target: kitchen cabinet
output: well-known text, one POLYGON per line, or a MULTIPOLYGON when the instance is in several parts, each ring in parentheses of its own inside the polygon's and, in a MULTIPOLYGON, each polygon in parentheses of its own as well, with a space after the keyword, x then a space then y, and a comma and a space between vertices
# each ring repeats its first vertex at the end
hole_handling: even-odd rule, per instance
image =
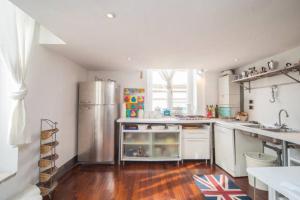
POLYGON ((193 129, 183 128, 182 132, 183 136, 183 155, 183 159, 210 159, 210 139, 209 126, 205 125, 203 125, 193 129))
POLYGON ((215 161, 218 166, 222 168, 234 177, 240 177, 247 176, 246 165, 246 161, 243 153, 250 152, 262 152, 263 148, 262 146, 262 142, 256 138, 252 137, 248 133, 241 131, 233 129, 217 124, 215 127, 214 137, 215 143, 215 161))
POLYGON ((221 112, 220 113, 221 117, 232 117, 234 116, 236 112, 240 111, 240 88, 239 84, 235 83, 232 83, 234 75, 227 75, 219 78, 219 90, 218 101, 219 107, 221 112), (225 113, 221 111, 223 110, 229 110, 229 112, 227 111, 225 113))
POLYGON ((239 95, 240 93, 240 88, 239 84, 231 82, 234 80, 234 75, 227 75, 219 78, 219 88, 220 94, 224 94, 239 95))
POLYGON ((143 129, 133 129, 127 128, 125 124, 121 126, 120 139, 120 161, 175 161, 179 162, 182 158, 181 157, 181 126, 178 125, 178 129, 169 129, 167 124, 165 124, 166 128, 160 129, 152 129, 153 124, 144 124, 149 128, 143 129))

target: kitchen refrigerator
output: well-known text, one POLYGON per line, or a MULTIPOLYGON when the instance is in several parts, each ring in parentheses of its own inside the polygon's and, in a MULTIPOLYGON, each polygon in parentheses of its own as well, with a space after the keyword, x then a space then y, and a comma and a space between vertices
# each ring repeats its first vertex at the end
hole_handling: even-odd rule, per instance
POLYGON ((115 160, 115 152, 116 154, 115 144, 116 130, 117 130, 115 121, 118 119, 119 113, 119 88, 115 81, 107 80, 109 81, 105 81, 83 82, 79 84, 79 99, 78 122, 78 161, 84 163, 109 163, 113 164, 115 160))

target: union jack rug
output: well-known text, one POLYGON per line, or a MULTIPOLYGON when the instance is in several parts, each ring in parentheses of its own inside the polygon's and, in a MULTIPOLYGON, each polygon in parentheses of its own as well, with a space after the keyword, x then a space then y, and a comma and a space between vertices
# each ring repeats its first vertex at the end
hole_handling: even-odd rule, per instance
POLYGON ((225 175, 194 175, 193 177, 196 184, 199 188, 204 196, 206 200, 251 200, 251 198, 245 193, 231 180, 225 175))

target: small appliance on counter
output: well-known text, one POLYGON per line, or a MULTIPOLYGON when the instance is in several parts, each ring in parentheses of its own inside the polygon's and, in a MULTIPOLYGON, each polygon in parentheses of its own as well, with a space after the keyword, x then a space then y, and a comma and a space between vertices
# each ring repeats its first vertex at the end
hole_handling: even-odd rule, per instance
POLYGON ((219 107, 219 112, 218 110, 219 116, 219 118, 227 119, 232 118, 234 118, 239 111, 239 108, 233 107, 227 107, 223 106, 225 107, 219 107))

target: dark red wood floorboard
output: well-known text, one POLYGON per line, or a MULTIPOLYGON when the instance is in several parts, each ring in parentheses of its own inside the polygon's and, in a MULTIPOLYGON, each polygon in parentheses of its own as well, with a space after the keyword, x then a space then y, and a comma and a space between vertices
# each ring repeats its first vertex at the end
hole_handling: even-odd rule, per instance
MULTIPOLYGON (((54 200, 204 200, 201 192, 194 183, 192 176, 195 174, 226 174, 231 177, 219 167, 207 165, 202 162, 186 162, 182 165, 178 166, 174 163, 136 163, 126 163, 125 166, 98 165, 78 166, 74 168, 59 180, 59 184, 52 196, 54 200)), ((230 178, 245 192, 251 197, 253 197, 253 189, 249 186, 247 178, 230 178)), ((256 200, 267 200, 267 192, 257 191, 256 200)))

